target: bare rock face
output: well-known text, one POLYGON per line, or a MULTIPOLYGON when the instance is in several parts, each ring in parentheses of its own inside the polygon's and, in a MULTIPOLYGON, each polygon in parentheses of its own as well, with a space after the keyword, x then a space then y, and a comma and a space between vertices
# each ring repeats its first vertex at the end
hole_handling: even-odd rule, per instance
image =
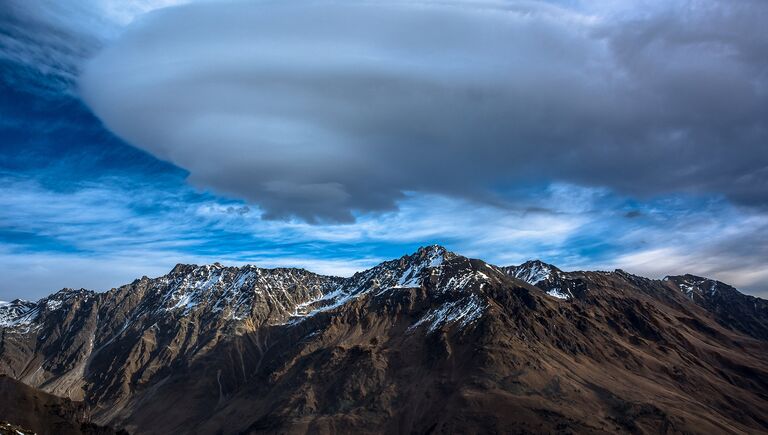
POLYGON ((178 265, 166 277, 144 278, 105 293, 63 290, 36 303, 17 301, 0 307, 0 372, 50 392, 87 402, 97 422, 126 428, 132 433, 538 433, 542 432, 609 433, 768 433, 768 339, 763 328, 768 318, 763 300, 746 296, 727 286, 685 277, 651 280, 622 272, 565 272, 539 261, 502 268, 457 255, 439 246, 429 246, 345 279, 318 275, 299 269, 178 265))
POLYGON ((723 325, 759 339, 768 340, 768 301, 747 295, 742 294, 733 287, 718 281, 691 275, 665 277, 664 281, 684 294, 693 302, 709 311, 723 325))
POLYGON ((0 308, 0 319, 4 319, 0 352, 0 370, 28 384, 43 387, 46 391, 80 400, 86 397, 109 397, 112 401, 129 397, 135 386, 146 384, 160 372, 190 361, 210 350, 221 338, 252 331, 265 324, 278 323, 290 317, 297 304, 323 295, 337 282, 337 278, 323 277, 301 270, 291 269, 225 268, 218 265, 202 266, 177 265, 168 275, 155 279, 142 278, 126 286, 100 294, 84 290, 64 289, 34 304, 17 301, 0 308))

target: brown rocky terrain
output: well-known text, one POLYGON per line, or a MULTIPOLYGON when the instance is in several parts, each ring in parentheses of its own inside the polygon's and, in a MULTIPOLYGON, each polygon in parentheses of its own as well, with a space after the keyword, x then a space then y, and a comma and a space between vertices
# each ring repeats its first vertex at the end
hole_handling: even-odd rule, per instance
POLYGON ((74 402, 68 399, 52 395, 26 385, 7 376, 0 375, 0 434, 77 435, 119 435, 123 432, 117 432, 109 428, 96 425, 88 421, 88 408, 81 402, 74 402))
POLYGON ((617 433, 768 433, 768 312, 766 301, 741 294, 724 283, 690 276, 652 280, 621 272, 565 272, 539 261, 501 268, 432 246, 345 279, 318 275, 302 270, 179 265, 165 277, 145 278, 104 293, 65 289, 36 303, 16 301, 0 308, 0 372, 51 393, 86 401, 96 422, 126 428, 132 433, 617 433))

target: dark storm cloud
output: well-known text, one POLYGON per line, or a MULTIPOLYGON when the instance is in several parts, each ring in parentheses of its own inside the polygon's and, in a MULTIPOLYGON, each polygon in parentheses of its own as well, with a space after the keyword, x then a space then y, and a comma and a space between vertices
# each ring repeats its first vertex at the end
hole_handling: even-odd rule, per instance
POLYGON ((268 219, 297 217, 310 221, 352 221, 355 212, 393 209, 407 191, 487 198, 521 185, 559 181, 599 186, 638 196, 675 192, 721 194, 736 202, 761 205, 768 200, 768 5, 762 1, 712 1, 651 2, 652 8, 601 11, 597 2, 588 13, 536 2, 336 2, 329 1, 202 3, 162 10, 144 17, 88 64, 80 81, 83 98, 110 129, 131 143, 190 171, 192 182, 259 203, 268 219))

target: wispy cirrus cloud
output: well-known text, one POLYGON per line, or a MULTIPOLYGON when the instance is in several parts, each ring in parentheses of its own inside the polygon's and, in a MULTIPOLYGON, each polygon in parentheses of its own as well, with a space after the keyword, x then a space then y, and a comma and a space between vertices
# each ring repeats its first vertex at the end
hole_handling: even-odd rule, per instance
POLYGON ((729 210, 730 218, 713 219, 703 214, 672 223, 670 227, 660 229, 656 232, 636 231, 627 237, 636 240, 642 240, 644 247, 629 251, 612 258, 605 258, 603 265, 625 269, 644 276, 658 277, 688 273, 715 278, 764 298, 768 297, 768 288, 764 285, 768 277, 768 264, 765 260, 768 256, 768 217, 748 210, 729 210))
POLYGON ((127 2, 116 0, 80 0, 64 2, 53 0, 41 0, 32 2, 21 0, 5 0, 0 13, 0 62, 13 64, 23 67, 21 71, 17 68, 3 68, 3 81, 50 98, 58 98, 60 94, 75 95, 77 79, 83 62, 99 49, 119 35, 125 25, 130 24, 136 17, 155 9, 181 4, 187 0, 142 0, 127 2), (28 81, 23 75, 35 75, 40 80, 28 81))
POLYGON ((64 192, 51 190, 32 180, 5 178, 0 183, 0 259, 0 272, 11 278, 0 290, 2 300, 23 295, 41 296, 63 285, 104 289, 125 283, 140 275, 163 274, 178 262, 241 264, 251 263, 264 267, 290 266, 307 268, 316 272, 347 276, 387 259, 398 257, 425 243, 441 243, 462 254, 504 265, 541 257, 566 269, 619 268, 652 276, 690 272, 725 279, 750 291, 760 291, 766 241, 752 237, 753 228, 766 226, 764 217, 720 202, 695 205, 699 212, 691 212, 692 204, 638 203, 605 191, 557 184, 531 194, 522 208, 512 209, 438 195, 409 194, 399 204, 399 211, 359 215, 355 224, 313 225, 300 221, 262 221, 261 211, 238 200, 228 200, 205 193, 160 189, 120 179, 104 180, 64 192), (713 218, 708 208, 726 207, 723 219, 713 218))

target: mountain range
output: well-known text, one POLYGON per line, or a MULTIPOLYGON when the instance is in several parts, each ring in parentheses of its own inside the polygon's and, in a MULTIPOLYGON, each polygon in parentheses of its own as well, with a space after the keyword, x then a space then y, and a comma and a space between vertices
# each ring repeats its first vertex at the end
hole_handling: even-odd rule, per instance
MULTIPOLYGON (((346 278, 319 275, 302 269, 179 265, 158 279, 145 277, 106 292, 64 289, 36 302, 18 300, 0 305, 0 372, 20 386, 77 402, 89 422, 138 434, 341 433, 768 433, 768 301, 743 294, 723 282, 691 275, 671 276, 656 281, 620 271, 566 272, 538 260, 501 268, 433 245, 346 278)), ((42 407, 20 404, 5 413, 29 415, 42 407)))

